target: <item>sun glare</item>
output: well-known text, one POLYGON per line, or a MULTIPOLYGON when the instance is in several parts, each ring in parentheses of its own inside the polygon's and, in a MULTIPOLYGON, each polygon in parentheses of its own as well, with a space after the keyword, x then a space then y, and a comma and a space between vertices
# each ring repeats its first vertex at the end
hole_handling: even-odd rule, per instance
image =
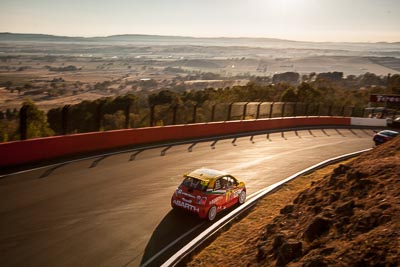
POLYGON ((271 8, 277 11, 287 12, 290 13, 294 11, 300 11, 305 7, 309 6, 311 1, 303 0, 277 0, 273 1, 268 1, 268 5, 270 9, 271 8))

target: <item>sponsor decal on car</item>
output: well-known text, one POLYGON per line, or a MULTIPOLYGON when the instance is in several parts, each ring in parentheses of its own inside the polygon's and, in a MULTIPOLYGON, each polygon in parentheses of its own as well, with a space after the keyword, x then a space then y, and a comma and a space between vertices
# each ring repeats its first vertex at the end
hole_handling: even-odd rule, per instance
POLYGON ((219 195, 227 193, 225 192, 227 191, 222 189, 220 190, 215 190, 210 192, 206 192, 213 195, 219 195))
POLYGON ((179 189, 176 191, 179 196, 181 194, 187 197, 189 197, 195 199, 196 197, 195 196, 185 192, 181 189, 179 189))
POLYGON ((224 198, 221 196, 219 197, 217 197, 209 202, 210 205, 214 205, 215 204, 224 198))
POLYGON ((173 200, 173 204, 176 204, 174 205, 190 210, 188 211, 198 212, 201 210, 197 207, 188 203, 178 200, 173 200))
POLYGON ((234 193, 234 197, 238 197, 242 191, 244 189, 238 189, 240 190, 235 190, 234 193))
POLYGON ((226 200, 227 202, 231 200, 233 196, 232 193, 232 191, 231 190, 227 190, 226 193, 226 200))
POLYGON ((191 199, 187 199, 183 197, 182 200, 188 203, 192 203, 192 200, 191 199))

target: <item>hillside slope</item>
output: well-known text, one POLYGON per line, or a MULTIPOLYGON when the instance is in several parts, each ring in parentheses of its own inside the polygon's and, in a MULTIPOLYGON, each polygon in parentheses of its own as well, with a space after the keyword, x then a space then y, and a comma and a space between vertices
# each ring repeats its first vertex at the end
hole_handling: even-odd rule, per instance
MULTIPOLYGON (((235 225, 195 257, 189 265, 202 265, 210 266, 217 261, 219 266, 308 266, 400 266, 400 137, 362 155, 349 163, 341 164, 328 174, 313 182, 310 187, 293 197, 291 204, 281 207, 280 214, 270 219, 265 215, 266 209, 247 225, 247 236, 240 241, 237 235, 241 231, 235 225), (258 225, 255 220, 261 216, 266 216, 265 223, 256 229, 250 229, 251 225, 258 225), (227 247, 222 258, 215 252, 205 252, 210 249, 216 250, 227 247), (236 234, 236 243, 225 243, 225 238, 236 234)), ((285 192, 281 190, 276 195, 283 197, 285 192)), ((257 205, 252 214, 263 208, 257 205)), ((265 206, 274 203, 270 201, 263 204, 265 206)), ((237 224, 244 224, 246 218, 237 224)))

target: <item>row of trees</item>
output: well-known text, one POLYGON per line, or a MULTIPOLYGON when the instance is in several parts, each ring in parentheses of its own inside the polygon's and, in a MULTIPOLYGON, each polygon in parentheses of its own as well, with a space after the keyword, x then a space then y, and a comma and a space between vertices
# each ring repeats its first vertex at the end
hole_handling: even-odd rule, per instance
POLYGON ((274 74, 271 81, 273 83, 287 83, 293 85, 297 85, 303 82, 312 83, 318 87, 323 86, 340 87, 350 89, 358 89, 362 87, 384 87, 397 92, 395 93, 400 93, 400 75, 398 74, 382 76, 377 75, 373 73, 368 72, 364 74, 356 76, 357 75, 349 75, 345 77, 343 72, 338 72, 334 72, 318 73, 313 72, 309 74, 305 74, 301 76, 299 73, 293 72, 289 72, 274 74))
MULTIPOLYGON (((350 89, 327 83, 321 84, 319 78, 309 82, 303 82, 296 86, 290 83, 267 84, 253 81, 244 86, 237 86, 222 88, 208 88, 201 90, 178 91, 166 90, 160 90, 147 95, 139 94, 129 94, 113 98, 103 98, 93 101, 84 101, 76 105, 61 107, 49 110, 46 114, 38 109, 33 102, 28 100, 23 104, 29 106, 27 138, 62 134, 139 127, 177 123, 204 122, 239 118, 243 105, 239 108, 229 104, 239 102, 243 103, 252 102, 290 102, 307 104, 307 108, 303 107, 303 112, 321 112, 320 107, 329 108, 330 112, 335 109, 338 113, 346 107, 351 107, 362 109, 368 104, 369 95, 374 93, 399 94, 400 84, 397 86, 399 75, 395 75, 386 78, 394 85, 383 87, 370 87, 362 90, 358 89, 350 89), (309 105, 315 106, 312 109, 309 105)), ((0 114, 0 128, 2 141, 16 140, 20 138, 16 110, 0 114)), ((339 79, 341 75, 334 72, 332 78, 339 79)), ((292 107, 292 113, 296 108, 292 107)), ((275 111, 279 115, 281 111, 275 111)), ((266 110, 266 106, 261 106, 266 110)))

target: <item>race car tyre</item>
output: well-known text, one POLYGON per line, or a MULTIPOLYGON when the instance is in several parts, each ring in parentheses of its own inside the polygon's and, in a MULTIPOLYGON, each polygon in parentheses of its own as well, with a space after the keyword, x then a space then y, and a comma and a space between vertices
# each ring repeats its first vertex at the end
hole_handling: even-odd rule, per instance
POLYGON ((213 221, 215 218, 217 214, 217 210, 216 206, 212 206, 208 211, 208 212, 207 216, 209 221, 213 221))
POLYGON ((246 191, 242 190, 243 191, 239 194, 239 198, 238 201, 239 205, 243 204, 245 202, 246 198, 246 191))

